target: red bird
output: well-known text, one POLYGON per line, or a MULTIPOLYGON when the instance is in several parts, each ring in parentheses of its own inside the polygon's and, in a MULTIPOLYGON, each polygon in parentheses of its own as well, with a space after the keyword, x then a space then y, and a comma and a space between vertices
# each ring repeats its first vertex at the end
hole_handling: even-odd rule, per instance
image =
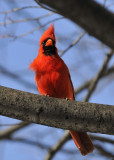
MULTIPOLYGON (((63 60, 62 60, 58 54, 58 52, 56 46, 55 47, 56 41, 54 31, 54 26, 51 24, 49 28, 45 31, 40 40, 40 44, 39 53, 38 55, 30 65, 30 68, 34 70, 35 72, 35 81, 37 85, 39 93, 43 95, 48 95, 52 97, 61 98, 67 98, 72 100, 76 99, 74 97, 74 91, 70 76, 69 71, 66 65, 63 60)), ((86 155, 91 152, 93 151, 94 147, 89 137, 86 132, 70 131, 70 133, 75 143, 82 155, 86 155)))

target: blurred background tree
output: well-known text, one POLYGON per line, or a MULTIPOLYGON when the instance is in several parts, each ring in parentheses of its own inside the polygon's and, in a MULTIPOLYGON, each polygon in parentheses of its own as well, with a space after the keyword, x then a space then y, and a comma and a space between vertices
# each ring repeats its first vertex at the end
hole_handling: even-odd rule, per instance
MULTIPOLYGON (((76 99, 78 101, 87 101, 95 103, 109 104, 114 105, 114 56, 112 55, 113 51, 108 47, 94 37, 89 35, 86 31, 75 23, 64 17, 48 7, 43 5, 38 4, 32 0, 25 1, 9 0, 1 0, 0 3, 0 85, 34 93, 38 93, 34 80, 34 73, 28 70, 29 65, 36 56, 38 52, 39 44, 39 40, 42 34, 53 21, 55 28, 55 33, 57 41, 57 46, 59 53, 69 68, 75 91, 76 99), (107 56, 111 53, 111 57, 107 56)), ((40 125, 26 123, 13 119, 2 116, 0 116, 0 159, 3 160, 11 159, 22 160, 28 159, 39 160, 72 160, 77 159, 82 160, 114 160, 114 136, 109 135, 89 133, 95 146, 95 151, 85 157, 82 157, 67 133, 62 130, 40 125)), ((114 13, 114 0, 96 0, 99 3, 111 12, 114 13)))

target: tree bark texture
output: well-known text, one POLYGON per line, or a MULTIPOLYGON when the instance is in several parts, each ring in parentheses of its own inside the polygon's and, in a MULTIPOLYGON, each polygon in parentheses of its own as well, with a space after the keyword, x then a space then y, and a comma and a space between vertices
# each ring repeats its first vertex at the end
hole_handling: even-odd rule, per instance
POLYGON ((62 99, 59 99, 45 96, 41 96, 34 94, 13 89, 1 86, 0 87, 0 115, 8 116, 9 117, 19 119, 25 121, 41 124, 49 126, 54 127, 70 130, 85 131, 100 133, 110 134, 114 134, 114 106, 110 105, 96 104, 94 103, 80 102, 62 99))

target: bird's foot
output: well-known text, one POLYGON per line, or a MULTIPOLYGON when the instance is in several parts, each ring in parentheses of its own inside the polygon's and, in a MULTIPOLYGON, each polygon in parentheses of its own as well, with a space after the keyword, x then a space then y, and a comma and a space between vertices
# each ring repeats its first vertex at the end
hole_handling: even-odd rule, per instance
POLYGON ((43 95, 49 97, 49 95, 45 94, 43 95))
POLYGON ((65 97, 64 99, 65 99, 68 101, 73 99, 69 98, 65 97))

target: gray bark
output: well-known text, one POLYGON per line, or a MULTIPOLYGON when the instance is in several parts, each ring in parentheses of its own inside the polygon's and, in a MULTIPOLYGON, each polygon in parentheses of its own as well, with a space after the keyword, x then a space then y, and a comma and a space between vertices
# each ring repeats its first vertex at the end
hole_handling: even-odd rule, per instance
POLYGON ((0 86, 0 115, 8 116, 9 117, 19 119, 25 121, 41 124, 50 126, 69 130, 86 131, 99 133, 114 134, 114 106, 110 105, 97 104, 93 103, 81 102, 67 100, 63 99, 59 99, 45 96, 41 96, 34 94, 16 90, 0 86))

